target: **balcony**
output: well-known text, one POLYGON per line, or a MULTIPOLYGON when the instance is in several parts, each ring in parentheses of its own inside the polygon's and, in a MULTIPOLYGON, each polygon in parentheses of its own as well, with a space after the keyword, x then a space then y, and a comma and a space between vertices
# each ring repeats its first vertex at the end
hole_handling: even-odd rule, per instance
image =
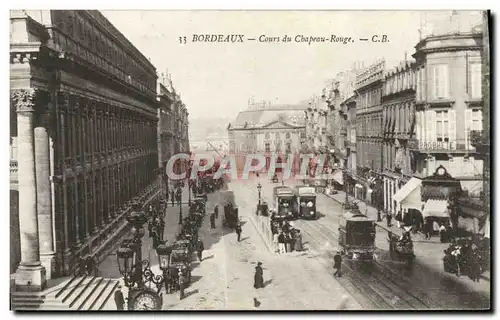
POLYGON ((414 151, 418 151, 422 153, 430 153, 428 154, 437 153, 457 153, 470 152, 472 151, 467 149, 465 144, 456 143, 455 141, 423 141, 415 139, 409 139, 407 145, 407 149, 414 151))

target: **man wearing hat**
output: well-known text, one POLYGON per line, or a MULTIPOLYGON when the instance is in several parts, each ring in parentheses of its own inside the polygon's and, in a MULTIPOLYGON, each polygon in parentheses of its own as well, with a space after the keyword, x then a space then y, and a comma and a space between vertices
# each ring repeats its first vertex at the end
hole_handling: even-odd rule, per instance
POLYGON ((262 288, 264 287, 263 282, 263 274, 262 263, 260 262, 258 262, 256 267, 255 268, 254 283, 254 287, 255 289, 262 288))
POLYGON ((341 251, 337 251, 336 255, 334 257, 334 267, 335 271, 333 275, 336 276, 341 277, 341 268, 342 258, 340 252, 341 251))
POLYGON ((179 290, 179 296, 180 300, 183 300, 184 298, 184 285, 185 287, 184 280, 184 275, 181 268, 178 272, 179 290))

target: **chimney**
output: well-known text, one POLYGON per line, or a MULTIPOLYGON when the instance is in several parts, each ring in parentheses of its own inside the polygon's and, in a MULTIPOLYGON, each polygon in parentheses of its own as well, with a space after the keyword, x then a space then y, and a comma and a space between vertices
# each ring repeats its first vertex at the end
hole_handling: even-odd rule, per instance
POLYGON ((405 57, 404 60, 406 63, 407 59, 407 51, 405 51, 404 56, 405 57))

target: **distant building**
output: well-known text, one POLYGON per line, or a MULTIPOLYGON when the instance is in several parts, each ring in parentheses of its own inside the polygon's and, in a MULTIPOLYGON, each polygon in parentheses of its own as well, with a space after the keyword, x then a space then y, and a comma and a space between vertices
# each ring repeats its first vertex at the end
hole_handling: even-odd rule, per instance
MULTIPOLYGON (((415 136, 415 100, 416 78, 413 66, 415 61, 402 61, 399 65, 386 72, 385 77, 382 100, 383 106, 383 133, 384 137, 383 148, 383 201, 380 206, 385 212, 389 212, 395 216, 401 210, 405 212, 410 209, 421 210, 420 199, 415 207, 415 204, 405 203, 402 208, 400 204, 393 198, 397 191, 411 179, 415 168, 412 169, 410 152, 407 145, 409 139, 415 136)), ((421 197, 418 193, 417 197, 421 197)))
POLYGON ((305 103, 296 105, 275 105, 253 104, 246 110, 239 113, 235 120, 228 125, 229 153, 237 155, 239 171, 243 168, 246 154, 255 153, 265 154, 266 159, 266 170, 269 169, 270 162, 272 155, 277 155, 278 161, 286 162, 288 154, 296 154, 300 152, 302 143, 306 140, 305 125, 305 111, 308 106, 305 103))
POLYGON ((381 102, 385 68, 385 60, 381 60, 373 64, 357 74, 355 87, 357 95, 356 98, 356 154, 357 167, 356 180, 356 197, 372 204, 373 196, 371 187, 376 178, 382 180, 382 143, 383 139, 382 130, 383 115, 381 102))

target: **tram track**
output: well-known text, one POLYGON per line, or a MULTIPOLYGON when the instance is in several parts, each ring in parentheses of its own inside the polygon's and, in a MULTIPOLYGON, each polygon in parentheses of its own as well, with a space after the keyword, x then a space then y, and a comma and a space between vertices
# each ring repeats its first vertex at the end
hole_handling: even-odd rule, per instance
MULTIPOLYGON (((386 310, 418 310, 429 309, 428 305, 418 297, 415 296, 405 288, 403 288, 390 277, 381 272, 377 273, 372 269, 369 273, 369 278, 361 276, 367 274, 347 263, 343 263, 343 277, 337 278, 341 284, 355 299, 361 305, 369 305, 369 309, 386 310)), ((304 233, 308 235, 310 244, 312 242, 316 244, 316 251, 319 255, 310 255, 309 257, 315 260, 325 269, 331 274, 334 251, 321 250, 322 244, 318 236, 319 235, 329 243, 333 244, 337 242, 338 232, 316 220, 299 220, 300 230, 304 233)), ((255 190, 248 188, 247 190, 255 195, 255 190)), ((382 265, 374 261, 378 265, 382 267, 382 265)))
MULTIPOLYGON (((360 291, 364 294, 376 293, 385 303, 385 306, 389 305, 390 309, 403 310, 416 310, 429 309, 429 303, 412 293, 406 285, 402 283, 401 279, 396 280, 391 276, 381 270, 387 268, 375 261, 371 264, 352 266, 353 262, 343 263, 348 271, 347 275, 353 280, 362 286, 371 288, 366 292, 360 291), (362 273, 366 277, 361 277, 362 273)), ((312 236, 315 232, 330 243, 335 243, 338 233, 331 228, 322 224, 318 221, 310 221, 309 223, 303 224, 301 230, 304 230, 304 226, 309 225, 313 231, 306 230, 306 233, 310 234, 314 242, 319 243, 319 240, 312 236)), ((333 252, 327 250, 326 255, 333 260, 333 252)), ((383 304, 377 304, 374 306, 380 308, 383 304)))

